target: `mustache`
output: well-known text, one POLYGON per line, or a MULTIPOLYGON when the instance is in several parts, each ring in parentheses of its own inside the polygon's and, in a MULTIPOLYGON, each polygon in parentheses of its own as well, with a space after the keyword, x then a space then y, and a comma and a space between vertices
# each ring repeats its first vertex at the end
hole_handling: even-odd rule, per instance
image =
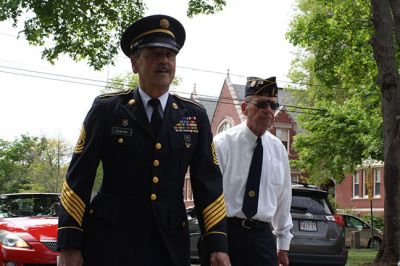
POLYGON ((170 68, 166 65, 157 65, 155 69, 156 72, 164 72, 168 73, 170 72, 170 68))

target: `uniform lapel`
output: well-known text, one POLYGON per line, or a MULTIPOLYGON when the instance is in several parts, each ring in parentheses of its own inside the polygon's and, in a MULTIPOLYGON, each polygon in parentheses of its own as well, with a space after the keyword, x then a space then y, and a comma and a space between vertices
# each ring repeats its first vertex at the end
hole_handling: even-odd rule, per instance
POLYGON ((182 109, 182 108, 176 101, 174 97, 170 94, 168 98, 164 113, 163 120, 161 128, 159 135, 160 138, 170 130, 179 122, 182 116, 186 113, 186 109, 182 109))
POLYGON ((147 133, 147 134, 152 135, 152 130, 145 111, 142 100, 139 94, 138 89, 133 90, 133 98, 129 100, 127 104, 123 105, 121 105, 122 110, 135 121, 138 126, 139 127, 147 133))

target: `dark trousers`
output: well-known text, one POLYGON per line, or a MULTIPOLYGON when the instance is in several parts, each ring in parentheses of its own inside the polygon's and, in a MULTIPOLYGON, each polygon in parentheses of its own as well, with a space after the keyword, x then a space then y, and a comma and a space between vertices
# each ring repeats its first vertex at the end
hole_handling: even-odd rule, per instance
POLYGON ((261 226, 255 226, 254 228, 250 228, 246 224, 242 225, 237 218, 228 218, 228 250, 230 259, 232 266, 277 266, 278 264, 277 259, 276 238, 273 234, 269 223, 266 223, 264 228, 261 226))
POLYGON ((157 225, 155 219, 153 219, 151 236, 150 236, 148 252, 146 258, 146 266, 173 266, 172 258, 164 241, 157 225))

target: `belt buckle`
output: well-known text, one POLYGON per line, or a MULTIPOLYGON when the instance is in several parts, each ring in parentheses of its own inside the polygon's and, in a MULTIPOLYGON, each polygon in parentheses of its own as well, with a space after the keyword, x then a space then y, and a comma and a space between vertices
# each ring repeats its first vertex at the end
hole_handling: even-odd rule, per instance
POLYGON ((241 224, 243 228, 250 229, 252 229, 252 227, 247 226, 246 223, 247 219, 243 219, 241 224))

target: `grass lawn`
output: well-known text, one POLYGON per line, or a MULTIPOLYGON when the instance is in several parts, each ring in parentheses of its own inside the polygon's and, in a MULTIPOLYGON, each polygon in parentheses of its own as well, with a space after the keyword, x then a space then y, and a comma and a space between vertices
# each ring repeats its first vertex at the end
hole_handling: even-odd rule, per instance
POLYGON ((374 259, 378 250, 376 249, 349 249, 348 258, 346 265, 347 266, 356 266, 369 265, 374 259))

